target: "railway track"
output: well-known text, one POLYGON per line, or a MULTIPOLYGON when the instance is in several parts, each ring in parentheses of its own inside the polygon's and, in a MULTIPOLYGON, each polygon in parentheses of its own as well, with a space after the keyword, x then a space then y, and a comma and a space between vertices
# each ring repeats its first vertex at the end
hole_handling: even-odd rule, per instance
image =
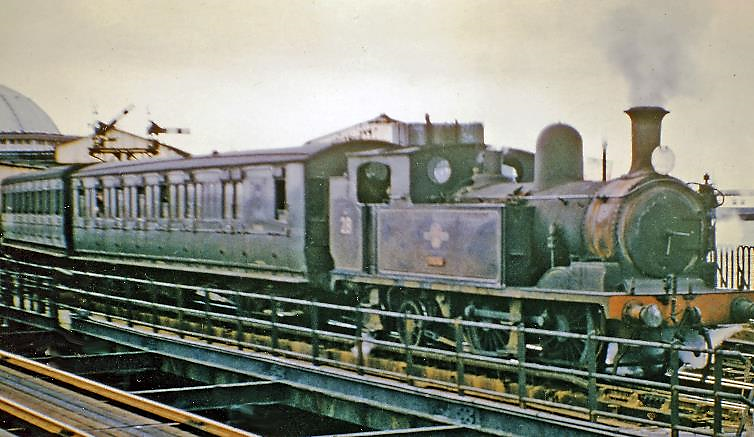
MULTIPOLYGON (((530 363, 526 371, 527 382, 521 390, 519 375, 520 367, 516 359, 495 359, 475 356, 466 352, 457 355, 443 354, 426 347, 412 347, 409 360, 395 358, 395 354, 407 352, 403 345, 369 338, 361 340, 361 348, 366 344, 373 352, 367 356, 356 353, 360 345, 353 346, 353 339, 320 333, 318 339, 318 352, 313 350, 312 343, 296 333, 296 327, 280 323, 278 335, 250 332, 239 333, 227 325, 210 327, 194 321, 184 315, 183 319, 157 317, 156 322, 151 313, 131 312, 130 318, 91 312, 90 317, 170 335, 196 339, 229 348, 267 352, 294 359, 311 361, 314 353, 318 364, 347 369, 353 371, 407 382, 415 386, 463 393, 467 396, 520 405, 581 419, 603 418, 605 422, 629 427, 637 424, 656 425, 657 421, 669 421, 674 392, 659 382, 644 390, 630 384, 596 384, 597 413, 589 408, 589 377, 582 372, 564 373, 556 368, 530 363), (463 383, 459 383, 458 370, 451 358, 464 359, 463 383), (631 416, 633 420, 621 420, 620 416, 631 416)), ((677 397, 678 422, 687 426, 713 428, 715 399, 688 393, 677 397)), ((723 429, 739 429, 749 407, 744 402, 720 401, 722 412, 719 418, 723 429)), ((686 370, 678 373, 686 381, 699 381, 700 375, 686 370)), ((740 383, 736 386, 732 380, 724 379, 722 384, 725 389, 742 387, 740 383)), ((707 375, 707 388, 713 386, 712 379, 707 375)), ((726 367, 726 373, 734 369, 726 367)))
MULTIPOLYGON (((361 359, 349 343, 339 342, 334 338, 322 334, 316 361, 319 365, 331 366, 408 383, 414 386, 462 393, 466 396, 519 405, 586 420, 602 417, 605 422, 630 427, 637 424, 656 425, 657 421, 670 421, 674 390, 663 382, 645 381, 650 387, 640 387, 629 383, 596 385, 597 412, 589 408, 589 377, 576 374, 564 374, 548 366, 531 363, 526 373, 528 381, 521 390, 516 360, 482 360, 470 354, 463 354, 466 368, 463 383, 458 384, 458 372, 451 364, 426 348, 414 348, 410 362, 385 353, 389 350, 400 352, 400 346, 393 343, 371 339, 363 340, 372 347, 382 351, 361 359)), ((195 339, 227 348, 267 352, 299 360, 311 361, 312 357, 311 343, 291 337, 278 336, 275 348, 271 335, 245 333, 238 335, 234 330, 215 327, 209 335, 202 327, 183 320, 184 332, 172 327, 179 325, 177 319, 158 319, 158 325, 151 325, 151 315, 137 315, 137 323, 132 319, 108 317, 101 313, 88 316, 111 323, 135 326, 163 334, 195 339)), ((703 375, 692 371, 679 371, 680 379, 691 382, 696 390, 677 396, 678 421, 686 426, 712 429, 715 421, 715 398, 697 394, 714 386, 714 379, 707 374, 704 383, 699 382, 703 375)), ((745 402, 722 400, 720 418, 722 428, 729 430, 742 428, 742 424, 750 424, 749 405, 745 402)), ((754 388, 754 384, 741 382, 731 378, 722 378, 721 387, 729 395, 744 390, 748 396, 754 388)), ((735 372, 734 367, 724 367, 726 374, 735 372)))
MULTIPOLYGON (((86 274, 113 283, 130 283, 127 290, 149 284, 151 300, 128 298, 116 292, 106 293, 67 286, 53 285, 49 277, 25 277, 23 291, 13 297, 15 305, 30 308, 38 307, 42 294, 35 299, 35 290, 68 297, 58 301, 56 310, 127 328, 206 343, 222 348, 266 353, 287 360, 297 360, 406 383, 417 387, 451 392, 474 398, 514 404, 566 416, 614 425, 622 428, 649 427, 694 432, 702 435, 751 429, 751 383, 748 379, 750 364, 740 358, 747 352, 727 350, 730 356, 710 350, 721 362, 717 374, 679 370, 676 380, 641 380, 615 375, 606 370, 598 371, 596 360, 585 369, 570 369, 530 361, 525 347, 519 347, 519 353, 504 358, 471 354, 467 345, 438 338, 431 345, 416 346, 389 339, 372 339, 360 325, 356 334, 317 323, 316 318, 302 317, 296 306, 312 303, 264 294, 242 293, 246 297, 272 302, 273 310, 242 314, 234 311, 221 296, 239 296, 238 291, 164 284, 103 275, 86 274), (160 301, 160 287, 189 290, 198 301, 195 305, 178 306, 160 301)), ((356 311, 359 321, 371 315, 402 318, 406 315, 365 308, 348 308, 317 302, 320 311, 356 311)), ((510 331, 522 337, 521 345, 526 345, 523 335, 563 335, 572 339, 585 336, 526 329, 510 331)), ((606 342, 616 340, 592 335, 585 341, 606 342)), ((462 323, 492 329, 501 327, 477 322, 462 323)), ((411 316, 427 322, 441 322, 431 317, 411 316)), ((464 328, 458 324, 450 329, 464 328)))
POLYGON ((133 435, 172 436, 212 435, 221 436, 254 436, 249 433, 191 413, 183 411, 53 368, 5 351, 0 351, 0 410, 15 421, 54 435, 79 436, 133 435))

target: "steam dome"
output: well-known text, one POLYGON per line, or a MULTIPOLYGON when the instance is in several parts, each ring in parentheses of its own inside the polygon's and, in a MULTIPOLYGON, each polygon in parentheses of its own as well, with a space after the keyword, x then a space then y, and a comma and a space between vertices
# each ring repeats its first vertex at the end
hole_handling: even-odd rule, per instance
POLYGON ((540 134, 537 140, 536 147, 534 177, 535 186, 539 190, 545 190, 555 186, 570 182, 583 180, 583 146, 582 139, 577 130, 566 124, 557 123, 546 127, 540 134))

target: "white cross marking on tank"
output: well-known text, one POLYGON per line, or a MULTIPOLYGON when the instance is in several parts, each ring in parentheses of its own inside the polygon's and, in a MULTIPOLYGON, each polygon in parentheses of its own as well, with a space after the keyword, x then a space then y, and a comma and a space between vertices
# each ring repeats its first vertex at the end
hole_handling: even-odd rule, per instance
POLYGON ((437 249, 441 247, 442 243, 449 240, 449 234, 443 230, 440 224, 436 223, 432 223, 429 231, 423 234, 425 240, 429 241, 433 249, 437 249))

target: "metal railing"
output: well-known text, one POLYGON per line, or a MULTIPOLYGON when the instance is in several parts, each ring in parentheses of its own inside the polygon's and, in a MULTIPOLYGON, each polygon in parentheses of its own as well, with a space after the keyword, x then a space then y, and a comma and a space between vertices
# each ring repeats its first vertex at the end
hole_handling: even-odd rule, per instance
POLYGON ((669 429, 672 435, 687 431, 702 435, 717 435, 723 432, 742 432, 754 406, 754 385, 750 379, 752 355, 708 346, 691 347, 675 342, 653 342, 603 336, 592 325, 583 333, 564 332, 513 325, 444 318, 274 296, 268 294, 184 285, 81 272, 64 272, 77 278, 67 284, 109 284, 110 290, 61 284, 59 271, 52 270, 42 275, 43 266, 24 271, 4 260, 7 268, 0 271, 0 305, 56 319, 62 310, 122 326, 146 328, 154 332, 230 348, 267 353, 274 357, 304 360, 318 366, 332 366, 425 386, 440 387, 463 395, 490 398, 529 408, 548 410, 597 422, 614 423, 618 421, 636 425, 669 429), (668 358, 666 373, 653 379, 622 375, 616 366, 604 365, 606 348, 655 348, 668 358), (373 338, 365 326, 369 317, 379 317, 383 324, 399 327, 433 324, 436 331, 453 334, 455 341, 432 341, 426 344, 409 344, 409 335, 373 338), (474 354, 463 333, 473 329, 499 333, 510 340, 506 352, 474 354), (529 345, 544 344, 548 338, 555 344, 577 342, 582 348, 580 363, 555 363, 529 345), (703 373, 692 373, 681 367, 680 354, 708 355, 708 368, 703 373), (745 379, 732 382, 724 377, 725 363, 740 363, 745 379), (327 323, 331 314, 346 315, 351 322, 327 323), (555 386, 542 385, 542 380, 555 381, 555 386))
POLYGON ((718 286, 722 288, 742 290, 750 290, 754 289, 754 284, 752 284, 752 274, 754 270, 754 246, 750 245, 740 245, 734 248, 726 248, 718 249, 715 255, 715 260, 717 267, 717 274, 718 286))

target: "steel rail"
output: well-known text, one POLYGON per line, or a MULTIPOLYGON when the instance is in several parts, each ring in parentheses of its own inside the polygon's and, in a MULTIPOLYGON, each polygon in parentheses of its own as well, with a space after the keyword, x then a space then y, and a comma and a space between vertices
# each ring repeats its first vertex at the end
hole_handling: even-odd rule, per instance
POLYGON ((6 351, 0 351, 0 361, 20 367, 28 371, 51 378, 60 382, 72 385, 78 389, 89 392, 112 401, 117 402, 180 424, 188 426, 216 436, 227 437, 245 436, 250 437, 255 437, 256 435, 195 414, 177 409, 97 382, 80 377, 71 373, 56 369, 6 351))
POLYGON ((45 431, 56 435, 76 437, 96 437, 92 434, 84 431, 48 416, 41 412, 32 409, 4 397, 0 396, 0 409, 8 414, 45 431))

